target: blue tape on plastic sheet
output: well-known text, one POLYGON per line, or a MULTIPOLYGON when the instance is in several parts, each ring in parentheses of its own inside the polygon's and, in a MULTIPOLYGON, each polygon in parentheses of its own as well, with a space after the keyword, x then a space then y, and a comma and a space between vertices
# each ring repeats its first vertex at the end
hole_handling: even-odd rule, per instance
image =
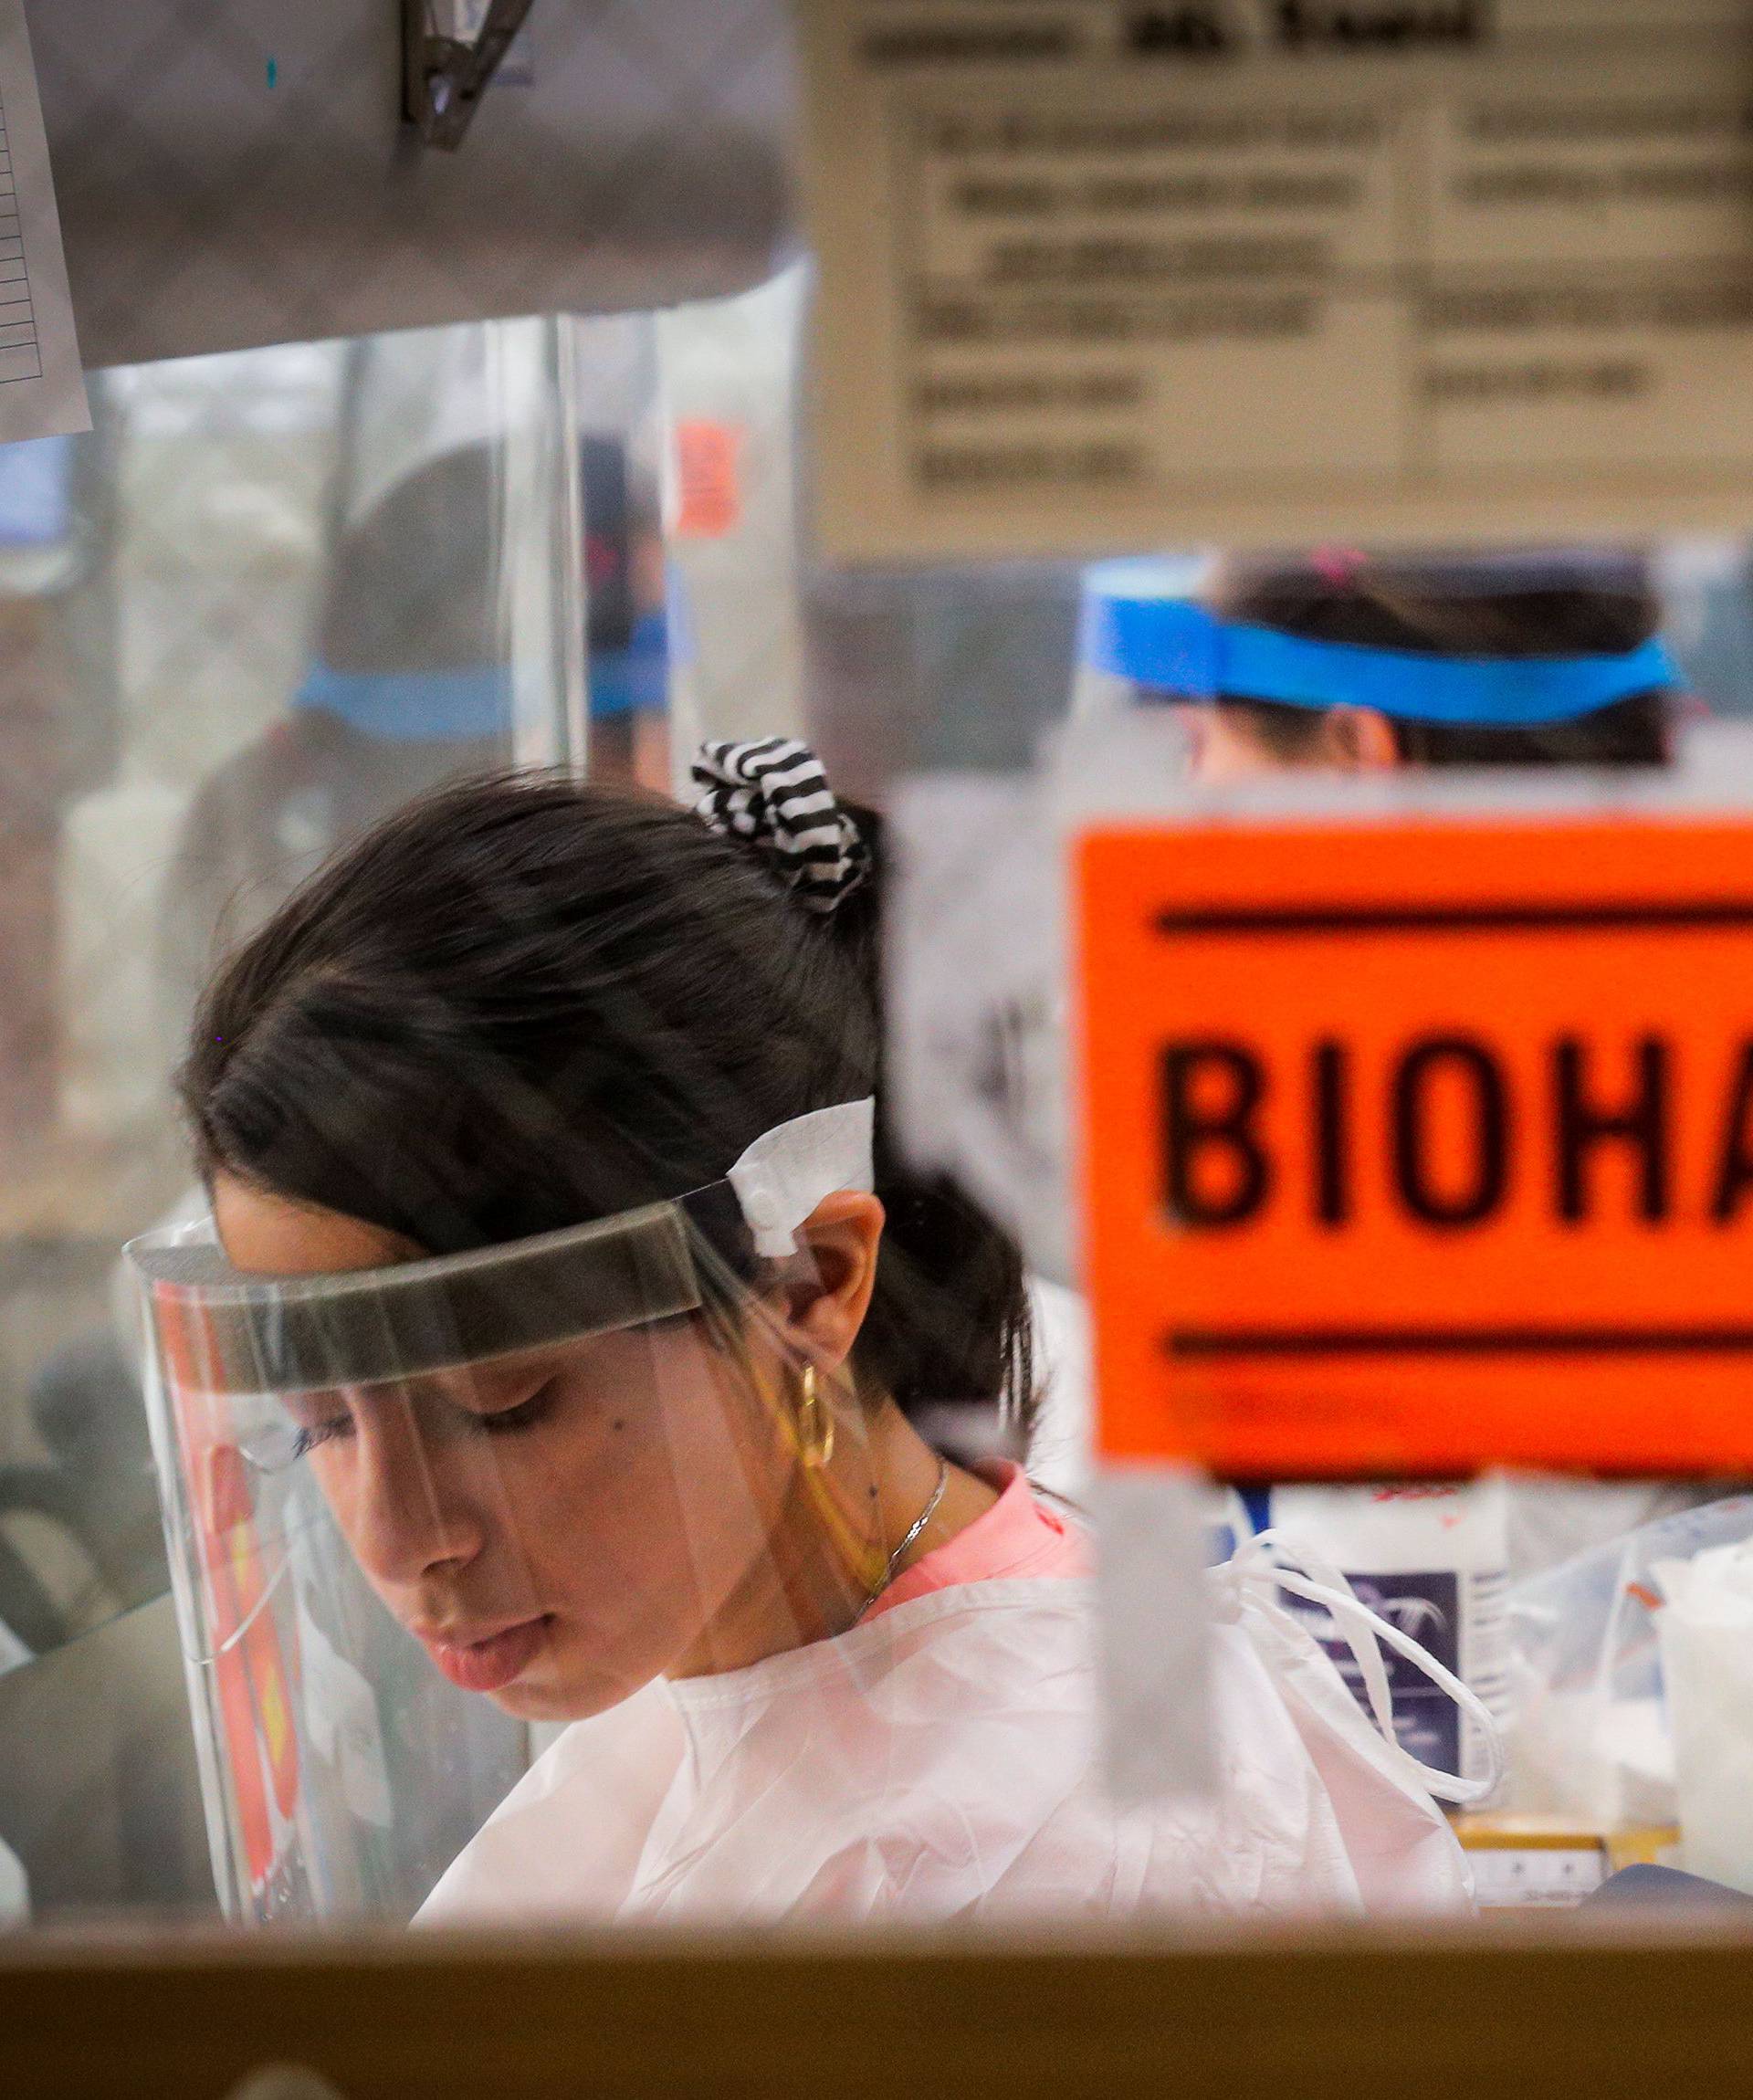
POLYGON ((435 671, 398 673, 343 673, 318 661, 291 702, 296 709, 322 709, 339 717, 361 733, 387 742, 462 742, 494 740, 509 733, 512 708, 510 675, 503 665, 435 671))

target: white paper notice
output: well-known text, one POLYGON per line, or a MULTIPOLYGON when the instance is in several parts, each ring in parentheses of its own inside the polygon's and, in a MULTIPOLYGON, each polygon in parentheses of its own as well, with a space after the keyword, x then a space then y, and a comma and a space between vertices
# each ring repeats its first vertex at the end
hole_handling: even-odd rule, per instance
POLYGON ((88 430, 91 426, 68 289, 50 167, 23 0, 0 0, 0 443, 88 430))
POLYGON ((1208 1532, 1200 1488, 1193 1477, 1170 1466, 1104 1467, 1089 1493, 1098 1535, 1097 1580, 1106 1779, 1110 1791, 1121 1803, 1146 1802, 1177 1795, 1211 1793, 1219 1776, 1214 1767, 1210 1652, 1211 1593, 1204 1572, 1208 1532))
POLYGON ((810 208, 820 260, 815 424, 820 531, 831 555, 878 559, 1092 551, 1204 541, 1287 543, 1328 535, 1505 537, 1753 525, 1753 4, 1740 0, 805 0, 810 208))

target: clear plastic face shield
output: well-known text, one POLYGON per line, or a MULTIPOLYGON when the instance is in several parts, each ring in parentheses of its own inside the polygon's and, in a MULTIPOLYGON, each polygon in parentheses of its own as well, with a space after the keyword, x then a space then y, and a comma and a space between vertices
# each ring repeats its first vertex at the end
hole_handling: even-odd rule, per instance
POLYGON ((233 1268, 214 1236, 152 1235, 130 1248, 152 1335, 149 1392, 219 1883, 239 1916, 410 1916, 530 1761, 528 1723, 581 1719, 617 1706, 656 1679, 721 1673, 850 1626, 885 1572, 866 1425, 846 1375, 811 1360, 789 1315, 814 1288, 794 1231, 830 1192, 870 1187, 871 1105, 866 1101, 803 1117, 760 1139, 721 1182, 681 1199, 510 1245, 375 1268, 270 1276, 233 1268))

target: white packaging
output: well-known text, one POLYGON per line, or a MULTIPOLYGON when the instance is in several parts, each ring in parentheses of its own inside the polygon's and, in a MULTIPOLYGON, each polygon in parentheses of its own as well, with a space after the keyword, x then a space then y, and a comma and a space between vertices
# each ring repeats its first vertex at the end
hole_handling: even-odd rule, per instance
MULTIPOLYGON (((1679 1820, 1673 1748, 1657 1625, 1665 1614, 1657 1571, 1722 1548, 1737 1548, 1753 1538, 1753 1496, 1737 1496, 1672 1513, 1533 1575, 1517 1574, 1509 1597, 1511 1694, 1510 1797, 1502 1805, 1518 1814, 1557 1818, 1601 1830, 1674 1825, 1679 1820)), ((1517 1516, 1541 1490, 1558 1484, 1510 1478, 1512 1567, 1517 1540, 1517 1516)))
MULTIPOLYGON (((1330 1560, 1345 1574, 1361 1602, 1410 1638, 1469 1686, 1500 1726, 1508 1716, 1507 1497, 1500 1479, 1468 1484, 1279 1487, 1272 1491, 1272 1528, 1330 1560)), ((1484 1779, 1490 1769, 1490 1752, 1478 1726, 1409 1660, 1386 1653, 1398 1740, 1420 1763, 1471 1780, 1484 1779)), ((1304 1612, 1349 1685, 1361 1696, 1361 1676, 1349 1649, 1324 1611, 1286 1601, 1304 1612)))
POLYGON ((1662 1561, 1653 1571, 1666 1605, 1656 1616, 1673 1739, 1682 1841, 1682 1863, 1687 1871, 1753 1894, 1753 1543, 1714 1548, 1687 1561, 1662 1561))
POLYGON ((28 1880, 23 1864, 4 1840, 0 1840, 0 1929, 28 1924, 30 1917, 28 1880))
POLYGON ((103 789, 73 804, 62 824, 57 872, 59 995, 64 1024, 59 1062, 62 1118, 68 1130, 110 1144, 161 1124, 175 1049, 162 999, 159 939, 166 882, 190 799, 182 790, 142 780, 103 789))
POLYGON ((1093 1482, 1090 1498, 1097 1528, 1103 1739, 1107 1785, 1115 1800, 1138 1806, 1176 1797, 1210 1795, 1218 1781, 1213 1763, 1209 1624, 1203 1569, 1207 1557, 1207 1505, 1203 1482, 1183 1468, 1167 1465, 1106 1465, 1093 1482))

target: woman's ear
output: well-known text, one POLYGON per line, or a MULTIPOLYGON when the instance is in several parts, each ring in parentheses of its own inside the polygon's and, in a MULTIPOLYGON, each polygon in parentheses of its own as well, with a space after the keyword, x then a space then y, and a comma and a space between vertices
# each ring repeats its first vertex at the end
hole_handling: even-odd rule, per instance
POLYGON ((1399 763, 1399 745, 1391 720, 1376 709, 1346 704, 1330 708, 1322 715, 1319 740, 1322 763, 1336 770, 1359 774, 1393 770, 1399 763))
POLYGON ((879 1244, 885 1222, 884 1205, 872 1194, 843 1191, 826 1198, 796 1231, 800 1255, 787 1268, 782 1286, 789 1319, 802 1347, 824 1369, 839 1368, 848 1355, 866 1318, 876 1279, 879 1244))

